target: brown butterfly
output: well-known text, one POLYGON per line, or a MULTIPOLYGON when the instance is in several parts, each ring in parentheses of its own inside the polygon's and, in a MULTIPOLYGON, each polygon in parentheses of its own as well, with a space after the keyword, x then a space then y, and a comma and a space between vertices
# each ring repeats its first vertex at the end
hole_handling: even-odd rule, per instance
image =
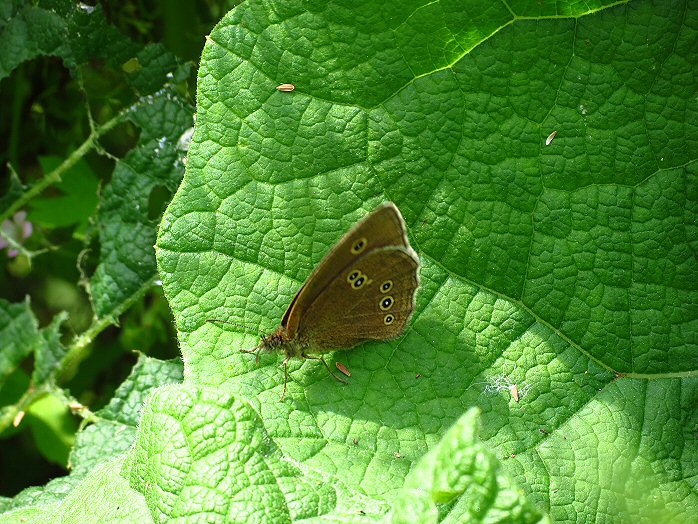
POLYGON ((353 347, 366 340, 391 340, 402 334, 414 310, 416 292, 419 285, 419 258, 409 244, 403 219, 395 204, 387 203, 377 208, 352 227, 328 253, 298 291, 282 318, 281 325, 272 333, 261 337, 259 346, 241 352, 256 353, 257 363, 260 351, 277 351, 284 354, 285 379, 282 400, 286 393, 288 378, 288 361, 292 358, 321 360, 331 375, 341 382, 347 382, 334 374, 321 355, 336 349, 353 347))

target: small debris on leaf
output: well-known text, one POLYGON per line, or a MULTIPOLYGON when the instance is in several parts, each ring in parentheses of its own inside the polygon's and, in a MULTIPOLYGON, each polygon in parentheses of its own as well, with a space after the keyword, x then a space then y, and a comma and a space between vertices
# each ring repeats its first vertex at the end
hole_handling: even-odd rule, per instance
POLYGON ((349 377, 351 377, 351 373, 348 369, 343 363, 339 362, 335 362, 337 369, 345 375, 349 377))
POLYGON ((26 412, 22 410, 17 413, 13 420, 13 427, 18 427, 24 417, 25 413, 26 412))
POLYGON ((514 384, 510 386, 509 385, 509 389, 513 399, 518 403, 520 398, 519 396, 518 385, 514 384))
POLYGON ((547 138, 545 144, 547 147, 551 143, 557 134, 557 130, 554 130, 547 138))

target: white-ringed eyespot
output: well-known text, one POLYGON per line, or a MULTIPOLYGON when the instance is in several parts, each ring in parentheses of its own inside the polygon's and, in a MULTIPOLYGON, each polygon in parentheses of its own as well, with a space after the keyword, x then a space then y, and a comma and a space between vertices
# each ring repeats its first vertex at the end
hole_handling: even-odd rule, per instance
POLYGON ((383 298, 382 298, 379 305, 381 309, 381 310, 386 311, 390 309, 394 304, 394 300, 392 296, 387 296, 383 298))
POLYGON ((351 248, 351 253, 356 255, 360 253, 367 247, 368 243, 366 238, 362 236, 362 238, 357 239, 354 243, 351 248))

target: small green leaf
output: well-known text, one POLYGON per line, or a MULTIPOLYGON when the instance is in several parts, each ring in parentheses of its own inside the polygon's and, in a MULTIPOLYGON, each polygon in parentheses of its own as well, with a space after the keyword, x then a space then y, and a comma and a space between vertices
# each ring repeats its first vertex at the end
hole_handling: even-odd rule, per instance
POLYGON ((138 360, 127 379, 119 386, 109 404, 95 413, 96 421, 78 434, 76 444, 71 453, 70 460, 71 467, 74 474, 88 473, 97 465, 128 450, 134 443, 138 423, 145 400, 156 388, 166 384, 178 383, 182 381, 182 364, 180 360, 162 361, 139 354, 138 360))
POLYGON ((69 410, 60 399, 53 395, 46 395, 32 404, 27 411, 24 421, 30 427, 37 446, 42 455, 51 462, 66 467, 68 462, 68 457, 75 440, 75 434, 78 428, 78 423, 69 410))
POLYGON ((64 20, 54 12, 31 5, 25 5, 21 2, 5 3, 12 6, 11 12, 4 13, 0 34, 0 48, 6 50, 0 63, 0 79, 8 76, 12 70, 24 61, 43 55, 54 55, 65 53, 68 42, 65 37, 67 33, 64 20))
POLYGON ((406 477, 405 486, 401 489, 393 506, 392 523, 428 522, 539 522, 542 517, 519 490, 497 459, 487 450, 477 436, 479 429, 477 408, 473 408, 464 414, 445 434, 438 444, 418 462, 406 477))
POLYGON ((55 316, 50 325, 41 330, 41 342, 36 349, 34 369, 32 376, 32 381, 35 386, 42 384, 53 378, 53 374, 58 371, 63 358, 68 350, 61 342, 60 326, 67 320, 69 314, 62 312, 55 316))
POLYGON ((168 384, 178 383, 183 380, 183 367, 180 359, 164 361, 152 358, 145 355, 139 354, 139 358, 130 375, 118 388, 109 404, 99 411, 99 416, 133 426, 137 425, 146 398, 158 387, 168 384))
POLYGON ((102 190, 102 196, 94 227, 90 232, 98 235, 100 242, 100 253, 98 265, 90 280, 90 293, 97 316, 102 317, 110 314, 137 293, 141 292, 156 275, 154 252, 156 222, 148 216, 150 193, 163 187, 173 194, 182 175, 183 167, 180 160, 182 152, 178 147, 177 140, 191 124, 192 108, 165 90, 158 95, 147 99, 145 103, 134 108, 128 117, 141 127, 140 144, 122 159, 118 161, 110 182, 102 190))
POLYGON ((37 322, 30 308, 28 297, 23 304, 12 304, 0 298, 0 388, 7 378, 27 356, 35 350, 42 343, 37 326, 37 322))

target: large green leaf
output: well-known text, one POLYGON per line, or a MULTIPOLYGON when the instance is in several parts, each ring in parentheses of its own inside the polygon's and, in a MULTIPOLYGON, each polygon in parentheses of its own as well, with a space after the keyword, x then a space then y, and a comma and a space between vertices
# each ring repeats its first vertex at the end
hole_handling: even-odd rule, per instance
MULTIPOLYGON (((572 3, 555 8, 461 2, 405 3, 250 2, 231 12, 213 31, 200 63, 197 125, 184 182, 164 217, 158 242, 159 269, 178 324, 189 383, 215 387, 249 400, 284 456, 381 501, 396 503, 409 470, 471 405, 482 408, 482 435, 534 504, 557 520, 626 517, 631 520, 686 518, 698 509, 696 489, 698 371, 698 301, 696 156, 698 152, 696 60, 698 12, 690 2, 634 2, 605 9, 572 3), (217 317, 264 331, 273 330, 298 287, 341 234, 358 218, 384 200, 394 200, 405 216, 413 243, 422 260, 422 287, 413 324, 402 339, 333 354, 353 371, 349 387, 335 382, 317 362, 292 362, 288 400, 279 402, 283 379, 280 356, 263 356, 260 368, 237 348, 254 346, 256 337, 205 320, 217 317), (283 81, 296 84, 292 94, 274 90, 283 81)), ((278 500, 250 492, 248 504, 278 504, 278 500)), ((164 422, 152 438, 166 440, 172 429, 164 422)), ((491 485, 490 500, 504 494, 491 485)))
MULTIPOLYGON (((183 384, 160 387, 149 397, 129 456, 105 463, 85 453, 78 484, 50 485, 41 506, 13 505, 15 521, 60 514, 66 522, 149 520, 167 520, 252 521, 304 520, 483 521, 529 522, 550 517, 556 521, 691 521, 698 508, 698 370, 697 215, 698 9, 690 2, 577 3, 487 2, 252 2, 237 7, 212 31, 200 63, 197 124, 184 181, 163 218, 156 251, 164 288, 175 313, 185 366, 183 384), (318 362, 291 362, 287 400, 279 401, 284 378, 280 355, 263 355, 260 364, 238 350, 258 343, 252 332, 273 330, 299 286, 330 247, 354 221, 387 199, 400 206, 423 267, 415 317, 403 338, 332 354, 352 371, 349 386, 337 383, 318 362), (208 318, 228 320, 249 329, 206 323, 208 318), (295 92, 278 92, 276 84, 294 82, 295 92)), ((135 410, 129 407, 124 425, 131 427, 135 410)), ((99 443, 102 433, 82 435, 99 443)))

